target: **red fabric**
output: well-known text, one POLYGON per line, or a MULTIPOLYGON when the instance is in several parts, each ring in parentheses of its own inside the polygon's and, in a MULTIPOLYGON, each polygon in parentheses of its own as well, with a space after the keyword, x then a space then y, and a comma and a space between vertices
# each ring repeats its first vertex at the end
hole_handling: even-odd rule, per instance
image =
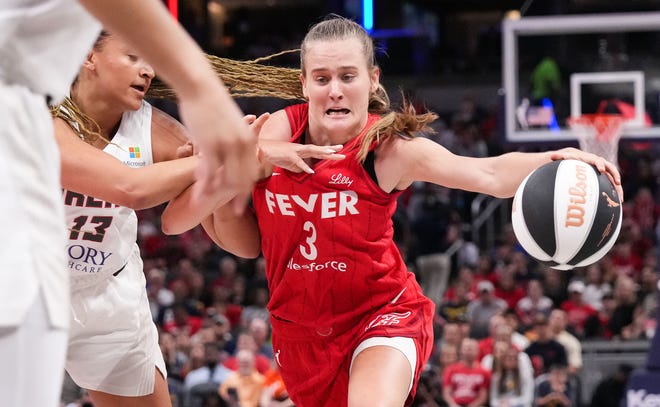
POLYGON ((444 372, 442 382, 443 387, 449 388, 452 396, 457 404, 465 406, 473 402, 481 389, 489 390, 490 374, 487 370, 476 364, 472 367, 466 365, 462 362, 457 362, 446 367, 444 372))
POLYGON ((561 309, 567 313, 567 323, 571 326, 579 333, 583 332, 585 323, 590 316, 597 314, 597 311, 589 305, 584 303, 577 303, 570 300, 565 300, 561 305, 561 309))
MULTIPOLYGON (((271 362, 269 358, 261 354, 255 354, 255 365, 258 372, 263 375, 267 373, 271 368, 271 362)), ((224 366, 234 371, 237 371, 239 367, 237 357, 233 356, 225 360, 224 366)))
POLYGON ((189 316, 185 324, 181 324, 177 325, 174 320, 166 321, 163 326, 164 330, 170 333, 175 334, 180 332, 184 332, 190 335, 194 335, 201 327, 203 322, 201 318, 194 316, 189 316))
MULTIPOLYGON (((276 166, 272 176, 257 184, 253 193, 253 203, 259 225, 271 297, 268 306, 273 322, 273 347, 290 396, 297 406, 345 406, 347 402, 348 370, 353 351, 361 341, 373 336, 402 336, 414 338, 418 351, 417 379, 432 350, 434 304, 424 296, 412 273, 408 270, 393 240, 393 216, 400 193, 385 193, 371 178, 356 157, 362 136, 380 117, 370 114, 365 129, 354 139, 344 144, 341 152, 346 158, 339 161, 320 161, 314 167, 315 174, 293 173, 276 166), (293 340, 289 339, 296 332, 304 333, 293 340)), ((299 142, 307 124, 307 105, 298 105, 286 109, 292 129, 292 142, 299 142)), ((409 402, 416 391, 412 389, 409 402)))

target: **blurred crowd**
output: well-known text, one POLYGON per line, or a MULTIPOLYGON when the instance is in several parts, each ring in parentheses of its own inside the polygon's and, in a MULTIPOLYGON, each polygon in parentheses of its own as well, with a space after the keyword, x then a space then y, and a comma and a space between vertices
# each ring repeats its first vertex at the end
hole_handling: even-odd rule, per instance
MULTIPOLYGON (((495 247, 483 247, 463 233, 471 222, 469 207, 475 195, 419 183, 402 195, 394 220, 396 241, 414 274, 418 257, 460 246, 452 254, 449 268, 440 272, 449 273, 448 285, 438 305, 435 323, 436 349, 422 376, 415 402, 415 406, 581 406, 579 375, 582 365, 581 341, 588 340, 627 340, 648 339, 655 333, 658 273, 658 180, 660 176, 660 161, 652 143, 621 143, 619 160, 625 191, 623 224, 617 243, 608 255, 594 265, 569 271, 557 271, 534 261, 520 248, 510 225, 498 230, 495 247)), ((167 366, 169 384, 174 406, 206 406, 259 407, 292 406, 277 370, 277 358, 270 344, 270 328, 267 307, 269 295, 263 258, 248 260, 234 257, 215 246, 200 227, 174 237, 160 233, 160 207, 139 212, 139 238, 152 313, 160 332, 160 344, 167 366)), ((427 135, 459 155, 488 156, 505 151, 496 135, 496 114, 480 108, 476 101, 466 96, 458 111, 441 116, 434 134, 427 135)), ((617 405, 630 367, 622 366, 618 375, 586 398, 594 400, 593 406, 617 405)), ((62 405, 85 406, 92 405, 71 382, 66 382, 62 405)))

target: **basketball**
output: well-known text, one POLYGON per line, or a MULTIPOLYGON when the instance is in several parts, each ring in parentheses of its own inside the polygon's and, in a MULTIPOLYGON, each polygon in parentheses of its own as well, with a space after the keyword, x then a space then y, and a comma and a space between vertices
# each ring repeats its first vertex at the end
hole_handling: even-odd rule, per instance
POLYGON ((566 270, 591 264, 603 257, 613 246, 619 233, 621 225, 622 211, 620 199, 613 185, 607 176, 598 172, 592 165, 576 160, 559 160, 544 165, 536 169, 525 178, 515 193, 512 206, 512 225, 517 240, 529 255, 555 269, 566 270))

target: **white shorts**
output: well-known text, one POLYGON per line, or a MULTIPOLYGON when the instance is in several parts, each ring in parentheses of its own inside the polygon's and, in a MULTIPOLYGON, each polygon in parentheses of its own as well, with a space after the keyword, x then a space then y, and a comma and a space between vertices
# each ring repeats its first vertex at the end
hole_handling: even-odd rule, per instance
POLYGON ((111 276, 95 285, 72 291, 71 309, 72 313, 70 337, 66 365, 66 369, 76 384, 86 389, 122 396, 144 396, 154 392, 154 366, 166 377, 165 363, 158 344, 158 332, 152 319, 145 287, 146 281, 143 272, 143 265, 138 251, 133 251, 126 266, 117 276, 111 276))
POLYGON ((412 388, 416 369, 417 357, 417 351, 413 339, 405 337, 371 337, 361 342, 357 347, 353 353, 349 370, 349 374, 355 359, 361 352, 371 347, 378 346, 387 346, 398 350, 403 353, 410 365, 411 369, 411 379, 408 390, 409 392, 412 388))

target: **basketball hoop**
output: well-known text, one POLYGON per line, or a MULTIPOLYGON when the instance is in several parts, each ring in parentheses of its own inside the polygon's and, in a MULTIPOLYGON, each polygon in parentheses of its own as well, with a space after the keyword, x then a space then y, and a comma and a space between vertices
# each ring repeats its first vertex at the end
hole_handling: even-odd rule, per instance
POLYGON ((593 113, 595 114, 586 114, 576 117, 572 117, 568 119, 568 124, 576 135, 582 150, 598 155, 604 158, 618 166, 618 146, 624 124, 626 120, 621 115, 617 114, 593 113))

